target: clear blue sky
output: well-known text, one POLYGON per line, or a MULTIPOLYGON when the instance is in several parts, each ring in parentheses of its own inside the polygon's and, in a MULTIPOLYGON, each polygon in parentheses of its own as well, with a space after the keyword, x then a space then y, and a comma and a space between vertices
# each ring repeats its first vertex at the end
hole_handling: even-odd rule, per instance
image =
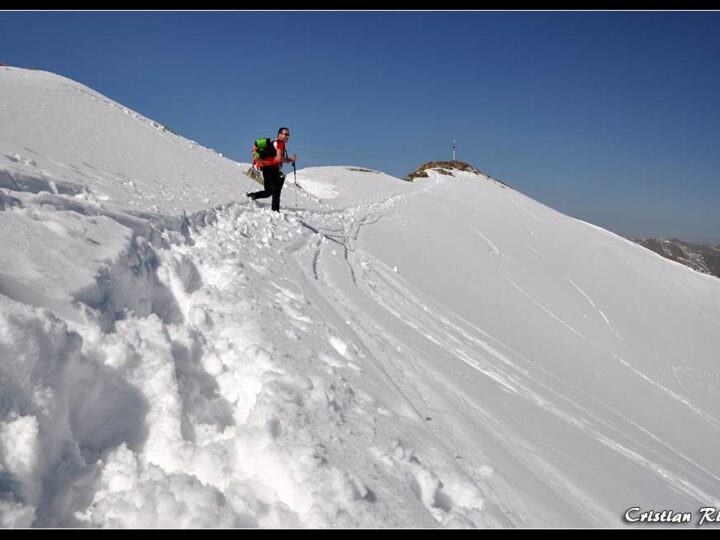
POLYGON ((248 161, 253 138, 274 135, 280 125, 291 128, 290 151, 298 154, 298 166, 357 165, 403 177, 426 161, 450 159, 452 137, 458 139, 457 156, 528 195, 563 212, 627 236, 678 236, 686 240, 720 242, 720 12, 38 12, 0 12, 0 59, 8 65, 40 68, 72 78, 208 147, 238 161, 248 161))

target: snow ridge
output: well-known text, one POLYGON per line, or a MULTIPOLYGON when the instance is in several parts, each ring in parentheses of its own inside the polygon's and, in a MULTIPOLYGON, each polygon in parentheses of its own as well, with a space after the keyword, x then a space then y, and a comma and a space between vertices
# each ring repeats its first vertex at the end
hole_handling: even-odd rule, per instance
POLYGON ((627 508, 684 510, 719 505, 720 386, 716 338, 720 325, 720 282, 666 260, 604 230, 561 214, 474 170, 431 169, 411 183, 355 166, 303 168, 287 178, 280 214, 269 211, 267 200, 248 201, 247 164, 233 162, 78 84, 51 74, 0 67, 0 352, 0 526, 13 527, 620 527, 627 508))

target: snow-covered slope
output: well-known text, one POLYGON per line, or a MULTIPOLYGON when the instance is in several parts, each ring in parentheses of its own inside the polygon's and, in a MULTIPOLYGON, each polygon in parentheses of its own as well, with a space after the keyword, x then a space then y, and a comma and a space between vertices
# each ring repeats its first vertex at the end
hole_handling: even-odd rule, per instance
POLYGON ((0 67, 0 501, 2 526, 235 527, 432 526, 521 527, 621 526, 628 507, 693 512, 704 506, 720 507, 720 410, 717 338, 720 322, 720 281, 668 261, 609 232, 562 215, 485 176, 461 172, 408 182, 351 166, 297 170, 297 189, 289 172, 280 215, 269 211, 268 199, 248 203, 246 165, 228 161, 76 83, 48 73, 0 67))

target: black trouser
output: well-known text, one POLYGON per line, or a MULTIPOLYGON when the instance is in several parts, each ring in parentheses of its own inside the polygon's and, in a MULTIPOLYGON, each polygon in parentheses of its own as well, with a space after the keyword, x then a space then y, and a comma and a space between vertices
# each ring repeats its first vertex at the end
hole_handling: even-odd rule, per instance
POLYGON ((285 177, 278 167, 264 167, 262 171, 264 182, 264 190, 256 192, 250 193, 249 196, 254 199, 272 197, 271 209, 275 211, 279 211, 280 205, 280 193, 284 183, 285 177))

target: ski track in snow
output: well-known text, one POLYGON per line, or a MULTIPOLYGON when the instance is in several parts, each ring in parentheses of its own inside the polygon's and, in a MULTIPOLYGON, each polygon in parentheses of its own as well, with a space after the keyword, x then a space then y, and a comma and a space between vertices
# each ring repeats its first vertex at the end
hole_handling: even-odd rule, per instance
MULTIPOLYGON (((499 249, 488 237, 471 225, 467 225, 487 243, 490 249, 489 254, 490 258, 495 264, 506 280, 524 296, 530 300, 535 305, 569 330, 583 339, 588 339, 583 334, 575 329, 534 298, 521 287, 510 277, 508 273, 499 261, 494 258, 502 255, 499 249)), ((508 195, 511 200, 515 201, 508 195)))
POLYGON ((653 379, 635 368, 629 363, 613 353, 612 357, 621 364, 644 380, 660 390, 671 398, 689 409, 702 418, 716 430, 720 430, 720 422, 713 416, 696 405, 690 400, 665 386, 661 383, 653 379))
POLYGON ((523 205, 518 202, 515 197, 511 196, 509 193, 505 193, 506 197, 512 202, 519 208, 526 213, 535 219, 539 221, 540 219, 539 217, 529 210, 523 205))
MULTIPOLYGON (((366 321, 355 321, 343 320, 337 309, 330 306, 327 301, 333 299, 344 312, 352 313, 352 304, 341 288, 333 286, 333 277, 326 274, 319 275, 318 270, 324 257, 336 255, 334 251, 328 252, 328 242, 321 242, 293 246, 291 250, 292 257, 288 262, 292 263, 293 271, 299 280, 306 280, 305 290, 314 290, 310 280, 322 281, 325 292, 321 296, 313 294, 317 302, 324 304, 325 315, 332 311, 337 328, 344 328, 341 332, 346 338, 339 353, 346 353, 346 342, 352 343, 361 351, 365 359, 372 359, 376 370, 397 392, 403 401, 392 406, 397 411, 405 410, 408 418, 418 421, 427 429, 427 424, 422 422, 422 416, 413 402, 419 400, 419 405, 428 403, 414 386, 401 383, 409 374, 392 374, 391 366, 383 367, 370 349, 382 343, 394 342, 393 338, 374 325, 368 326, 366 321), (312 249, 313 270, 312 275, 304 279, 299 275, 304 267, 296 257, 306 248, 312 249), (363 339, 358 331, 367 337, 363 339)), ((364 206, 363 213, 355 220, 345 221, 345 233, 342 240, 337 241, 344 247, 343 259, 353 287, 363 289, 368 277, 366 270, 367 262, 371 257, 367 254, 358 250, 357 242, 361 228, 377 223, 391 210, 393 205, 403 200, 405 196, 398 196, 382 203, 364 206), (360 274, 364 279, 357 279, 360 274)), ((495 518, 507 524, 511 523, 496 511, 495 518)), ((437 438, 440 445, 444 445, 442 439, 431 431, 432 436, 437 438)), ((374 264, 383 264, 376 260, 373 260, 374 264)), ((373 297, 374 301, 378 302, 379 298, 373 297)), ((317 230, 316 234, 324 234, 317 230)), ((394 274, 394 270, 386 269, 394 274)), ((466 357, 465 361, 473 361, 466 357)), ((441 505, 445 511, 449 509, 441 505)), ((345 214, 355 214, 351 211, 345 214)))
POLYGON ((494 243, 485 235, 472 225, 466 224, 471 229, 487 243, 491 250, 490 253, 495 256, 500 255, 500 251, 494 243))
POLYGON ((502 266, 498 264, 498 267, 504 275, 506 280, 525 297, 555 320, 575 334, 584 339, 587 339, 585 335, 575 329, 535 299, 521 287, 515 283, 502 266))
POLYGON ((598 312, 604 321, 612 331, 615 336, 622 341, 622 338, 615 328, 613 326, 608 318, 605 314, 585 292, 572 280, 566 275, 563 275, 566 280, 587 300, 596 312, 598 312))

